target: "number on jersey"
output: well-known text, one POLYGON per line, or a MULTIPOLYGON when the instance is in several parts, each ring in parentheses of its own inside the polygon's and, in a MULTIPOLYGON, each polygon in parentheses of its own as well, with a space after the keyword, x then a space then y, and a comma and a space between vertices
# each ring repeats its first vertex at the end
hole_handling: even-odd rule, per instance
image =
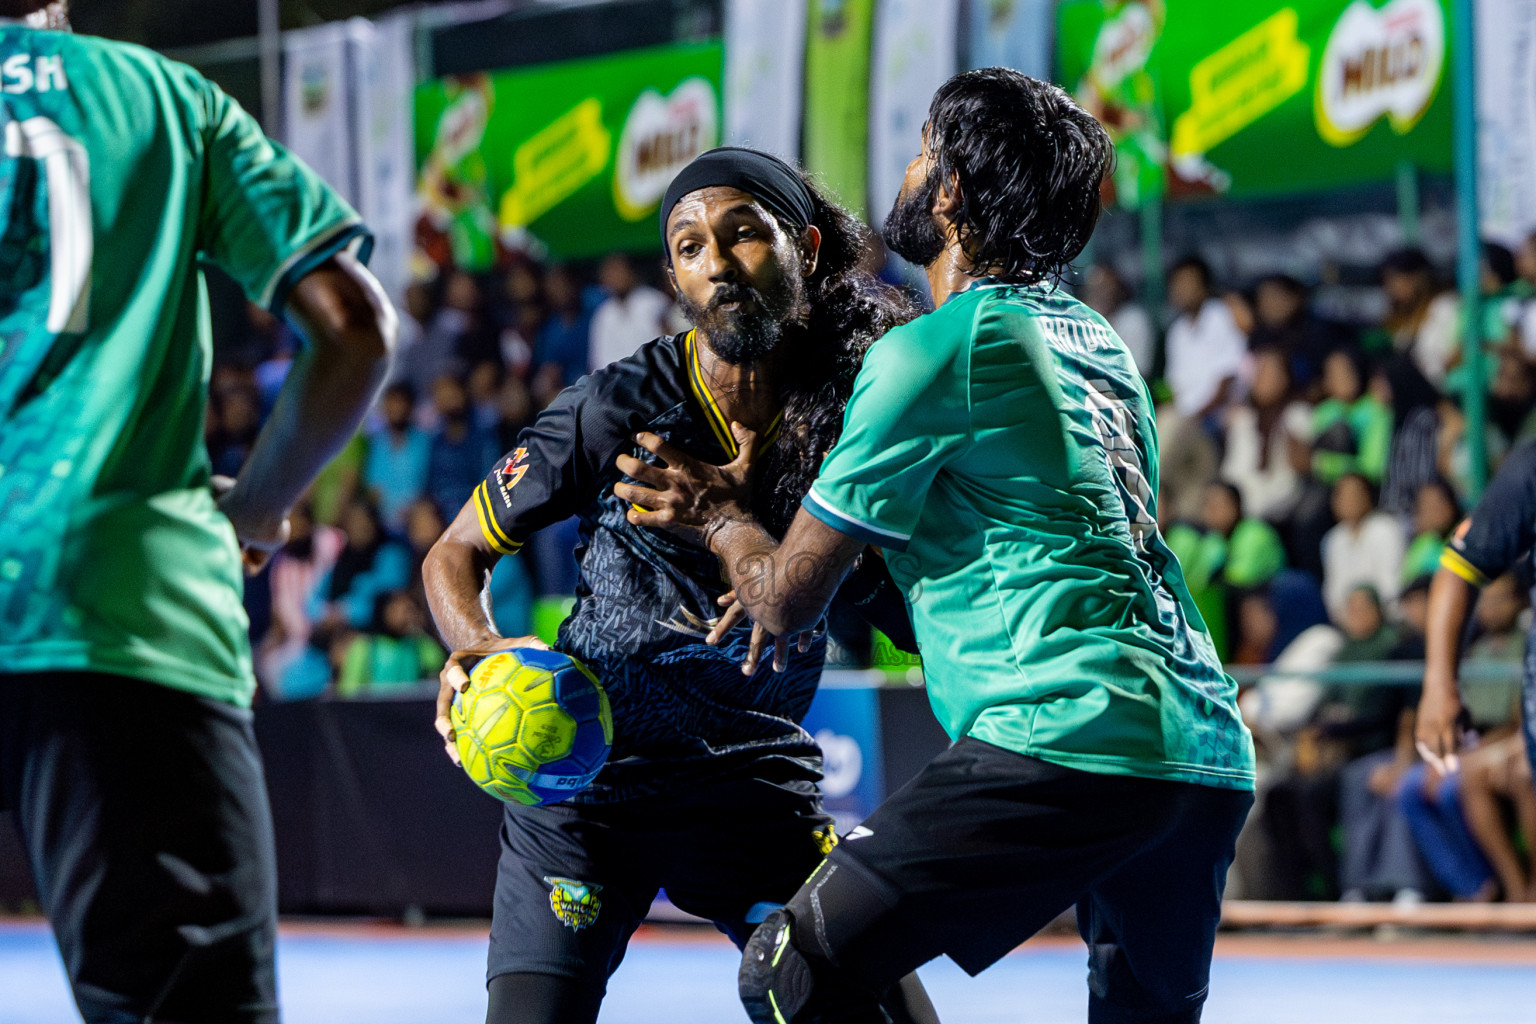
POLYGON ((1116 393, 1109 382, 1100 379, 1088 380, 1085 401, 1099 435, 1110 471, 1117 483, 1126 514, 1133 544, 1138 554, 1145 553, 1147 538, 1157 530, 1156 518, 1151 511, 1154 497, 1142 463, 1142 454, 1135 442, 1135 418, 1128 402, 1116 393))
MULTIPOLYGON (((45 325, 50 335, 84 333, 88 328, 93 240, 89 164, 86 149, 46 117, 35 117, 22 121, 7 121, 4 125, 4 157, 7 161, 30 159, 41 163, 47 196, 49 271, 49 299, 45 325)), ((15 226, 7 224, 5 234, 11 236, 15 226)))

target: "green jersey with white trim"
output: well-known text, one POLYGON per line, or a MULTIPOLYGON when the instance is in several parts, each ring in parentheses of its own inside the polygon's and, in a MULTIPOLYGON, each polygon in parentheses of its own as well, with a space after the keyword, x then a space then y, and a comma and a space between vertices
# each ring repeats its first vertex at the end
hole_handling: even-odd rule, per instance
POLYGON ((207 258, 228 272, 254 300, 280 313, 288 287, 324 259, 368 238, 356 215, 302 163, 266 139, 250 115, 196 72, 136 46, 0 23, 0 510, 0 672, 91 670, 136 677, 231 703, 248 704, 254 688, 237 542, 209 491, 210 468, 202 437, 211 352, 206 292, 197 260, 207 258))
POLYGON ((1236 707, 1236 686, 1224 672, 1176 561, 1156 528, 1157 446, 1151 399, 1124 344, 1102 318, 1060 290, 985 282, 952 297, 939 310, 892 331, 871 347, 859 374, 841 437, 804 502, 805 510, 841 532, 886 548, 892 577, 908 594, 932 706, 952 738, 968 735, 1029 756, 1087 771, 1171 779, 1236 789, 1253 788, 1255 752, 1236 707))

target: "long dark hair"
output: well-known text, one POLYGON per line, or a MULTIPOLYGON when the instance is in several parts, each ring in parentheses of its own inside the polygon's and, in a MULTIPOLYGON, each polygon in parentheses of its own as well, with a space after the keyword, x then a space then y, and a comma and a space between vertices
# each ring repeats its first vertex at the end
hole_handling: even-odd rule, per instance
POLYGON ((1087 243, 1101 212, 1100 186, 1114 164, 1114 148, 1104 127, 1058 87, 1007 68, 992 67, 963 72, 944 82, 932 99, 926 137, 933 159, 929 184, 958 180, 960 203, 955 220, 957 237, 970 255, 976 276, 990 274, 1029 284, 1062 276, 1087 243))
POLYGON ((876 249, 873 232, 826 195, 813 179, 801 172, 814 204, 813 222, 822 235, 817 268, 807 282, 808 320, 788 332, 783 343, 792 347, 785 364, 792 368, 780 387, 785 413, 777 440, 760 461, 753 501, 754 514, 772 534, 783 536, 825 459, 841 435, 844 411, 865 353, 872 343, 889 330, 914 319, 922 312, 904 292, 879 280, 865 266, 876 249))

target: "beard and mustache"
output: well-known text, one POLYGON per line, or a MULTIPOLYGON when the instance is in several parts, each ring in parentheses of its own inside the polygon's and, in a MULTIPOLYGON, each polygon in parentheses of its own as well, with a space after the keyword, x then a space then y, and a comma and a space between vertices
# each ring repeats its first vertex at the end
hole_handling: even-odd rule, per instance
POLYGON ((737 366, 759 362, 776 350, 784 339, 786 328, 796 322, 793 316, 804 304, 805 283, 798 275, 788 274, 782 280, 781 286, 768 292, 737 282, 729 282, 719 285, 706 303, 699 305, 678 291, 678 302, 684 314, 706 337, 712 350, 725 362, 737 366), (733 301, 740 304, 735 310, 726 310, 721 307, 733 301))
MULTIPOLYGON (((759 362, 780 347, 788 328, 799 322, 794 314, 804 306, 806 283, 793 272, 782 277, 780 286, 768 292, 736 281, 720 284, 706 303, 698 304, 679 291, 676 298, 683 313, 709 340, 710 346, 719 357, 733 366, 759 362), (721 307, 732 302, 741 304, 735 310, 726 310, 721 307)), ((919 187, 900 193, 884 223, 882 234, 889 250, 922 268, 935 262, 946 248, 946 239, 934 222, 932 211, 938 178, 936 166, 919 187)))
POLYGON ((898 196, 883 225, 882 234, 888 248, 899 256, 920 267, 927 267, 937 260, 945 249, 945 239, 934 223, 932 213, 934 196, 938 182, 936 166, 921 185, 909 192, 904 190, 898 196))

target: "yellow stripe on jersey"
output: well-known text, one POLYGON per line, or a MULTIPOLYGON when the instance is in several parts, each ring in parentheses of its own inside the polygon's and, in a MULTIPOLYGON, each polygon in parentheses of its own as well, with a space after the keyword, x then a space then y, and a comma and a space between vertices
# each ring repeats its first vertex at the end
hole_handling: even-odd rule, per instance
MULTIPOLYGON (((728 423, 706 383, 697 351, 696 331, 691 331, 684 337, 687 354, 689 383, 696 399, 704 411, 712 431, 723 448, 734 461, 740 450, 728 423)), ((783 419, 783 413, 781 409, 764 434, 759 446, 759 453, 766 450, 777 438, 783 419)))
POLYGON ((1440 566, 1452 572, 1472 585, 1480 588, 1487 586, 1490 581, 1484 574, 1469 562, 1459 552, 1447 545, 1442 551, 1439 562, 1440 566))
MULTIPOLYGON (((783 421, 784 413, 782 408, 774 419, 765 433, 758 447, 758 455, 767 450, 777 438, 783 421)), ((733 449, 733 459, 735 454, 733 449)))
POLYGON ((704 379, 697 349, 696 331, 691 331, 684 337, 689 366, 688 371, 690 384, 696 399, 704 410, 707 421, 721 446, 734 458, 738 450, 726 420, 704 379))
POLYGON ((496 521, 490 505, 486 484, 482 482, 476 489, 473 495, 477 516, 483 535, 493 549, 504 555, 515 554, 523 545, 511 540, 500 527, 496 521))

